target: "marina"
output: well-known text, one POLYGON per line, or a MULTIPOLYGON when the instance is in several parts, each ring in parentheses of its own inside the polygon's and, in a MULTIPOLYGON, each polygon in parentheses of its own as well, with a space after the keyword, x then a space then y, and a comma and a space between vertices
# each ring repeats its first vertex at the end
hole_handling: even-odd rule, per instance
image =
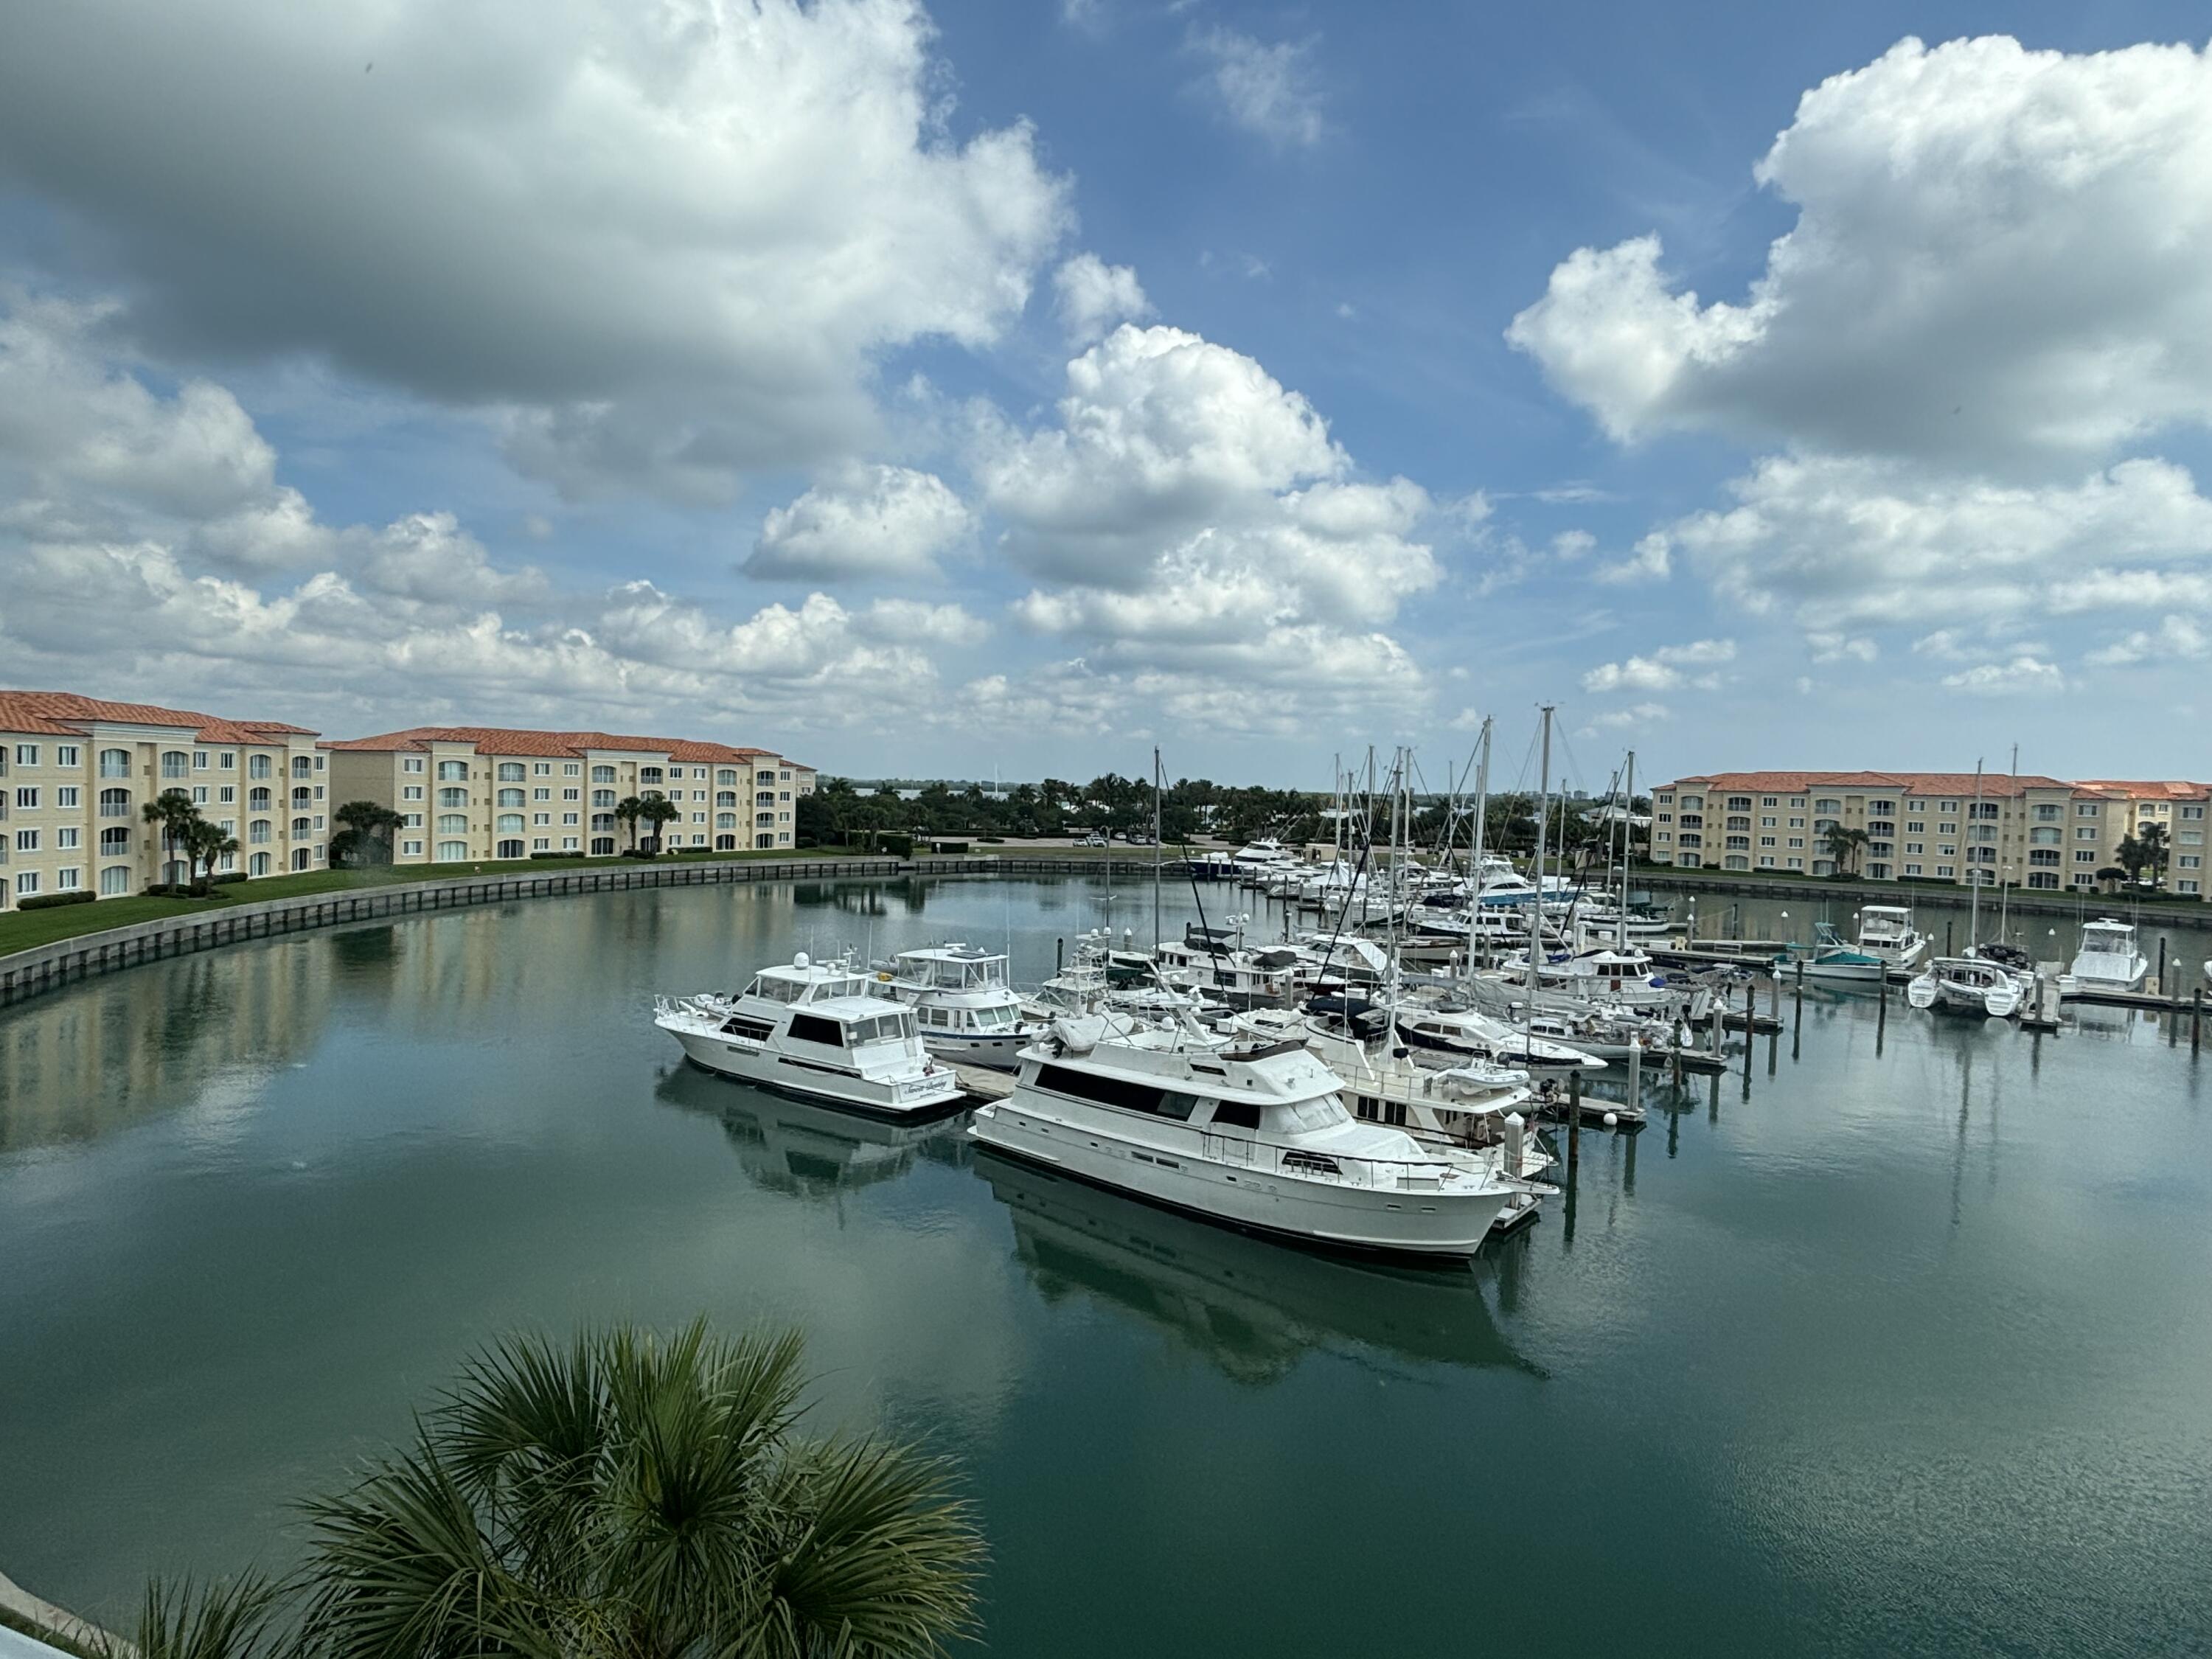
MULTIPOLYGON (((1300 1595, 1304 1541, 1329 1536, 1340 1570, 1449 1579, 1468 1560, 1585 1548, 1594 1499, 1621 1526, 1665 1520, 1670 1550, 1632 1553, 1568 1601, 1506 1575, 1488 1592, 1538 1655, 1697 1644, 1730 1650, 2140 1651, 2147 1607, 2172 1631, 2203 1625, 2212 1519, 2177 1449, 2209 1437, 2201 1238, 2212 1234, 2212 1123, 2186 1022, 2166 1012, 2068 1003, 2056 1032, 1908 1011, 1898 988, 1759 985, 1783 1030, 1725 1033, 1713 1070, 1640 1067, 1641 1133, 1605 1132, 1601 1114, 1627 1105, 1626 1064, 1580 1079, 1580 1122, 1552 1121, 1541 1216, 1451 1268, 1402 1267, 1277 1244, 978 1146, 965 1104, 905 1122, 775 1094, 691 1066, 641 1013, 655 991, 738 983, 761 965, 992 939, 1019 987, 1047 981, 1102 924, 1149 949, 1152 898, 1087 878, 945 876, 627 889, 383 918, 234 945, 56 988, 7 1012, 0 1034, 1 1410, 23 1431, 0 1442, 0 1559, 21 1583, 87 1613, 128 1607, 146 1567, 206 1571, 296 1548, 283 1504, 373 1440, 403 1432, 411 1379, 444 1374, 483 1331, 622 1318, 805 1321, 833 1412, 872 1414, 968 1462, 992 1529, 990 1652, 1334 1654, 1458 1643, 1459 1613, 1424 1596, 1318 1607, 1300 1595), (1192 1552, 1210 1552, 1236 1587, 1136 1610, 1117 1588, 1192 1552), (1285 1460, 1322 1424, 1351 1426, 1396 1474, 1380 1487, 1325 1451, 1285 1460), (1501 1440, 1548 1448, 1508 1506, 1477 1502, 1501 1440)), ((1012 1073, 962 1066, 951 1076, 969 1096, 1010 1095, 1012 1073)), ((1805 937, 1802 918, 1745 910, 1741 932, 1805 937)), ((1170 891, 1162 927, 1177 938, 1196 909, 1170 891)))

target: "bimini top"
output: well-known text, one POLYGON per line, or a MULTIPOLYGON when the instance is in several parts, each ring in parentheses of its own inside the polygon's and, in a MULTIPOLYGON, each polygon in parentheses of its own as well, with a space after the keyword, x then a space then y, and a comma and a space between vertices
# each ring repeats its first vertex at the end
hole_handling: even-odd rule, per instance
POLYGON ((900 978, 945 989, 968 989, 1005 985, 1007 981, 1007 956, 1003 952, 993 952, 957 941, 899 951, 895 961, 900 978))

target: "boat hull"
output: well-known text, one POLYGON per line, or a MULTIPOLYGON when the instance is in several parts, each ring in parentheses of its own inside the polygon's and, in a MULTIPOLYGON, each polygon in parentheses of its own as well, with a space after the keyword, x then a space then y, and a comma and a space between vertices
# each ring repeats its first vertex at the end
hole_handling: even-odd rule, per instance
POLYGON ((1024 1046, 1036 1040, 1037 1031, 1030 1030, 993 1034, 940 1035, 925 1031, 922 1036, 923 1047, 932 1056, 948 1064, 976 1066, 989 1069, 1012 1072, 1017 1068, 1018 1054, 1024 1046))
POLYGON ((1119 1138, 1107 1129, 1047 1119, 1006 1101, 980 1107, 967 1133, 980 1146, 1220 1224, 1313 1247, 1359 1254, 1452 1260, 1477 1253, 1509 1199, 1507 1191, 1465 1194, 1345 1187, 1308 1182, 1180 1152, 1172 1154, 1119 1138))
POLYGON ((964 1097, 958 1081, 948 1069, 926 1089, 903 1090, 896 1084, 873 1080, 757 1046, 732 1043, 718 1035, 665 1026, 693 1064, 707 1071, 796 1097, 890 1117, 908 1118, 953 1107, 964 1097))

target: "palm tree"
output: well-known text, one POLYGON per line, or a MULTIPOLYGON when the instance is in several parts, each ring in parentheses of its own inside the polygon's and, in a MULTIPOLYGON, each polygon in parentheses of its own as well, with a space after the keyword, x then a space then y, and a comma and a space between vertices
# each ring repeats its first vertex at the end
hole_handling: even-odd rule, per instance
POLYGON ((757 1659, 923 1659, 973 1626, 983 1541, 944 1463, 871 1438, 801 1437, 801 1345, 796 1334, 717 1340, 698 1322, 665 1340, 626 1327, 581 1336, 564 1346, 532 1336, 501 1341, 474 1359, 441 1402, 418 1419, 413 1444, 372 1461, 357 1485, 309 1505, 307 1559, 282 1587, 251 1578, 211 1590, 154 1589, 137 1631, 141 1659, 385 1659, 385 1655, 526 1656, 531 1659, 664 1659, 709 1653, 757 1659))
POLYGON ((623 798, 613 809, 614 816, 628 828, 631 850, 635 851, 637 834, 637 823, 644 803, 635 795, 623 798))
POLYGON ((164 853, 162 878, 165 884, 172 882, 177 848, 190 824, 200 817, 188 793, 183 789, 171 789, 161 792, 154 800, 145 803, 142 809, 143 821, 159 826, 164 853))
POLYGON ((655 844, 656 851, 659 850, 662 825, 681 817, 682 812, 671 800, 656 794, 645 798, 639 805, 636 817, 644 821, 650 826, 649 833, 655 844))
POLYGON ((2155 823, 2144 823, 2137 833, 2136 838, 2143 856, 2143 862, 2150 875, 2154 892, 2161 888, 2169 856, 2168 831, 2166 825, 2155 823))
POLYGON ((1836 872, 1839 876, 1850 872, 1861 851, 1871 838, 1866 830, 1832 823, 1825 833, 1824 848, 1836 865, 1836 872))
POLYGON ((179 839, 189 864, 196 870, 195 882, 213 879, 218 862, 227 856, 234 856, 240 849, 240 843, 216 823, 195 813, 179 839))
POLYGON ((331 864, 357 863, 359 866, 392 863, 392 835, 404 824, 403 814, 376 801, 363 799, 347 802, 336 808, 332 821, 342 827, 331 838, 328 851, 331 864))

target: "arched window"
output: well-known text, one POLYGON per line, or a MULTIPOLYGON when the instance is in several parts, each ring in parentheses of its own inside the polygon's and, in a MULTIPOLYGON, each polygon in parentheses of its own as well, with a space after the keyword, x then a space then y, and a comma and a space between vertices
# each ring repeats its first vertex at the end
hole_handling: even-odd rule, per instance
POLYGON ((717 851, 735 851, 737 847, 737 837, 730 833, 715 836, 714 846, 717 851))
POLYGON ((272 826, 268 819, 255 819, 250 823, 248 839, 251 843, 265 843, 271 840, 272 826))
POLYGON ((500 814, 495 822, 495 829, 498 833, 520 835, 524 828, 524 818, 522 813, 500 814))
POLYGON ((467 829, 467 821, 465 814, 448 814, 439 817, 437 823, 437 831, 442 835, 465 834, 467 829))
POLYGON ((99 879, 99 891, 105 896, 127 895, 131 890, 133 872, 128 865, 112 865, 101 870, 99 879))
POLYGON ((590 848, 592 856, 608 856, 613 854, 616 849, 615 842, 612 836, 592 837, 590 848))
POLYGON ((111 748, 100 750, 98 760, 99 775, 102 778, 128 778, 131 775, 131 754, 126 749, 111 748))
POLYGON ((520 788, 504 788, 497 791, 496 799, 497 805, 503 808, 520 808, 526 804, 526 792, 520 788))
POLYGON ((130 840, 131 831, 125 828, 118 827, 104 829, 100 831, 100 854, 105 858, 127 858, 131 852, 130 840))
POLYGON ((309 817, 301 817, 294 818, 291 824, 291 837, 295 840, 304 840, 312 835, 312 823, 309 817))
POLYGON ((185 751, 171 750, 163 752, 160 758, 160 775, 164 779, 182 779, 189 775, 191 761, 190 755, 185 751))
POLYGON ((106 788, 100 793, 100 816, 104 817, 128 817, 131 811, 131 793, 127 788, 106 788))
POLYGON ((496 847, 496 857, 504 860, 520 860, 526 856, 525 843, 520 838, 499 841, 496 847))
POLYGON ((451 840, 438 842, 436 856, 437 861, 459 861, 466 860, 470 855, 466 841, 451 840))
POLYGON ((264 852, 252 854, 249 867, 249 874, 258 878, 268 875, 272 866, 272 861, 270 854, 264 852))
POLYGON ((249 789, 248 807, 250 811, 266 811, 270 810, 272 799, 271 791, 266 787, 249 789))
POLYGON ((467 762, 457 760, 439 761, 437 767, 437 776, 440 781, 465 781, 469 776, 467 762))
POLYGON ((737 814, 725 811, 716 814, 715 823, 717 828, 722 830, 734 830, 737 825, 737 814))
POLYGON ((725 768, 717 769, 715 779, 717 784, 722 786, 732 786, 738 781, 738 775, 734 769, 725 768))
POLYGON ((250 779, 267 779, 272 775, 272 758, 265 754, 255 754, 249 758, 248 773, 250 779))
POLYGON ((312 804, 312 793, 309 788, 302 787, 295 788, 292 791, 292 805, 296 809, 306 809, 312 804))
POLYGON ((520 782, 524 781, 526 775, 526 766, 520 763, 509 762, 499 763, 496 771, 497 779, 502 782, 520 782))

